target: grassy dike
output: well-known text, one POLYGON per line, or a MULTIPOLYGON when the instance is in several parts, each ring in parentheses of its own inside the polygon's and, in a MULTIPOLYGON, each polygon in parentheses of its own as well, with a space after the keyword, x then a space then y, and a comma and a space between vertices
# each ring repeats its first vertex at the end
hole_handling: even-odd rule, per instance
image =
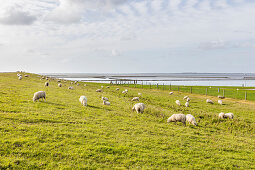
POLYGON ((233 169, 237 168, 250 169, 255 168, 255 102, 232 99, 224 99, 225 106, 216 104, 212 105, 205 103, 206 98, 210 98, 217 103, 217 98, 202 95, 177 92, 170 96, 168 90, 144 89, 121 87, 119 92, 115 91, 116 86, 112 86, 108 89, 104 88, 103 93, 95 93, 96 89, 100 88, 102 84, 88 83, 86 87, 81 82, 79 86, 74 85, 74 90, 67 89, 71 81, 62 82, 63 87, 59 88, 56 80, 50 80, 50 87, 44 87, 44 81, 34 74, 28 74, 30 77, 18 80, 16 73, 0 73, 0 169, 20 169, 24 168, 37 169, 85 168, 92 169, 100 168, 107 169, 117 168, 148 169, 164 169, 168 168, 181 169, 203 169, 226 168, 233 169), (191 125, 184 126, 180 123, 166 123, 167 118, 174 113, 191 114, 195 116, 199 126, 195 127, 191 125), (143 114, 138 114, 130 110, 135 103, 130 100, 139 92, 143 94, 139 102, 145 103, 147 108, 143 114), (32 98, 35 91, 46 90, 47 97, 46 102, 33 102, 32 98), (178 99, 184 104, 182 97, 189 94, 191 100, 189 108, 177 106, 174 101, 178 99), (232 120, 219 120, 217 116, 220 112, 233 112, 236 117, 232 120), (80 95, 86 95, 88 99, 88 107, 83 107, 79 102, 80 95), (101 96, 109 97, 111 106, 103 106, 101 96), (130 91, 125 96, 120 92, 126 88, 130 91))

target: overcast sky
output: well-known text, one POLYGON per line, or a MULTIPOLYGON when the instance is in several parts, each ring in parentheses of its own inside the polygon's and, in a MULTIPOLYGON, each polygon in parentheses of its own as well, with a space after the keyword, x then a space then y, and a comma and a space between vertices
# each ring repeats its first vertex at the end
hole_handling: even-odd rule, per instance
POLYGON ((159 72, 255 72, 255 0, 250 0, 0 0, 0 71, 15 71, 20 70, 37 73, 56 72, 112 73, 159 72))

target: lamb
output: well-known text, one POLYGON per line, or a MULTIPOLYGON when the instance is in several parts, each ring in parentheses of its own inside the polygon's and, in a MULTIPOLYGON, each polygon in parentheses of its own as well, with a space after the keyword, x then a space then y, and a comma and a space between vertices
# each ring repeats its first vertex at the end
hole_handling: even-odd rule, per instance
POLYGON ((214 104, 212 100, 208 99, 207 98, 206 103, 214 104))
POLYGON ((108 101, 110 100, 106 97, 102 97, 102 100, 108 101))
POLYGON ((218 100, 218 104, 223 105, 223 104, 222 100, 218 100))
POLYGON ((106 105, 110 105, 110 102, 105 100, 103 100, 103 104, 106 105))
POLYGON ((80 96, 79 100, 83 106, 87 106, 87 97, 85 96, 80 96))
POLYGON ((96 92, 102 92, 102 89, 97 89, 96 92))
POLYGON ((220 119, 224 119, 225 115, 222 111, 220 114, 219 112, 219 117, 220 119))
POLYGON ((132 111, 135 111, 135 109, 137 113, 143 113, 145 108, 145 104, 141 103, 136 103, 132 109, 132 111))
POLYGON ((172 95, 173 93, 174 92, 169 92, 169 95, 172 95))
POLYGON ((33 100, 34 102, 40 99, 41 98, 45 100, 46 102, 46 92, 44 91, 39 91, 35 93, 34 92, 33 100))
POLYGON ((135 97, 130 101, 139 101, 139 97, 135 97))
POLYGON ((181 104, 179 100, 176 100, 176 104, 180 106, 181 104))
POLYGON ((62 87, 62 84, 60 83, 59 82, 58 87, 62 87))
POLYGON ((185 124, 186 126, 186 115, 184 114, 173 114, 172 116, 168 118, 167 123, 172 122, 182 122, 184 126, 185 124))
POLYGON ((185 104, 186 107, 189 107, 189 103, 188 100, 185 104))
POLYGON ((49 82, 45 82, 45 87, 48 86, 49 86, 49 82))
POLYGON ((224 115, 224 119, 225 118, 233 119, 234 118, 234 114, 232 113, 227 113, 224 115))
POLYGON ((187 123, 188 121, 190 125, 191 124, 197 126, 197 124, 195 120, 195 117, 193 115, 189 114, 188 114, 186 116, 187 123))

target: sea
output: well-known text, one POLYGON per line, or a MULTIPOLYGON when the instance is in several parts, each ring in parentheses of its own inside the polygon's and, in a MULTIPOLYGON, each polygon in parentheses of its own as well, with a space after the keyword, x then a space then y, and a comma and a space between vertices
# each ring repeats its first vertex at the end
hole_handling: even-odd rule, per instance
POLYGON ((255 87, 255 73, 113 73, 56 73, 40 73, 45 76, 63 79, 70 80, 74 80, 86 82, 110 83, 125 83, 150 84, 154 85, 156 84, 163 85, 161 84, 170 85, 175 85, 198 86, 230 86, 251 87, 255 87))

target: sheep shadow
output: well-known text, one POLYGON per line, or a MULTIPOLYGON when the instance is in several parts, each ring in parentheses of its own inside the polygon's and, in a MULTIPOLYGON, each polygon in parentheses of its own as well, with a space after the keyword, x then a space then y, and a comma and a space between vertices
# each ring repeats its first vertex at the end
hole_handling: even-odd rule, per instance
POLYGON ((45 101, 44 102, 51 105, 60 106, 65 106, 67 105, 56 103, 45 101))

